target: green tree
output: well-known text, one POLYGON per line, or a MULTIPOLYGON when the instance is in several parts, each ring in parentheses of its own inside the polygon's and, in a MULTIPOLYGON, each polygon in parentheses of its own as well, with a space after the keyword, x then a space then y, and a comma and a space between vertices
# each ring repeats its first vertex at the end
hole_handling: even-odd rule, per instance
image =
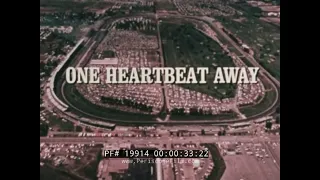
POLYGON ((93 130, 91 128, 87 127, 85 129, 86 132, 93 132, 93 130))
POLYGON ((226 134, 226 130, 223 130, 222 133, 223 136, 227 135, 226 134))
POLYGON ((271 121, 267 121, 265 126, 266 128, 267 129, 271 129, 272 127, 272 122, 271 121))
POLYGON ((205 135, 205 130, 203 128, 201 131, 201 135, 205 135))
POLYGON ((76 126, 76 132, 82 132, 82 127, 80 126, 76 126))
POLYGON ((280 116, 277 116, 276 119, 276 123, 279 124, 280 124, 280 116))
POLYGON ((50 127, 46 124, 40 124, 40 136, 47 136, 49 128, 50 127))

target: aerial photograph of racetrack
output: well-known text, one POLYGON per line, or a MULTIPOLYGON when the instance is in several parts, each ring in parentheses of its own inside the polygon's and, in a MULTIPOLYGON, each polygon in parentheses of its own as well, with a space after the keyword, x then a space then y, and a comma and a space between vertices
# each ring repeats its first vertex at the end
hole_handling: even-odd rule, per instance
POLYGON ((40 0, 40 180, 194 180, 280 180, 280 0, 40 0))

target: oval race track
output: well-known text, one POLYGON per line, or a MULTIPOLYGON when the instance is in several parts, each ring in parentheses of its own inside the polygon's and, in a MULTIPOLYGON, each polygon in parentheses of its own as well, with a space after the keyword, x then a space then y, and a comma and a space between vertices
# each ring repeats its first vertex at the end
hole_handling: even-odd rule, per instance
MULTIPOLYGON (((267 71, 263 69, 263 72, 259 75, 264 76, 268 83, 272 86, 276 93, 276 98, 273 104, 264 111, 255 115, 248 117, 245 119, 241 119, 219 120, 194 120, 182 121, 184 120, 178 121, 172 121, 172 120, 165 122, 161 122, 154 120, 153 121, 151 117, 149 120, 141 120, 135 121, 137 120, 131 121, 126 119, 122 119, 120 114, 117 118, 111 118, 98 116, 94 114, 89 113, 72 103, 66 99, 65 93, 65 81, 58 83, 56 89, 60 95, 61 100, 69 106, 69 110, 73 113, 77 114, 77 115, 89 118, 96 120, 129 126, 136 125, 156 125, 154 124, 163 125, 172 125, 201 124, 227 125, 228 124, 249 121, 273 114, 276 110, 276 109, 280 104, 280 83, 271 76, 267 71)), ((64 79, 62 72, 61 79, 64 79)))

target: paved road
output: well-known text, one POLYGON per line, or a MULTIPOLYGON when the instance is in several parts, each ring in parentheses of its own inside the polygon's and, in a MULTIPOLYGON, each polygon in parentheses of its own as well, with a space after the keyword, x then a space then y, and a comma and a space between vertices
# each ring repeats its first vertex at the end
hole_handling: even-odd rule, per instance
POLYGON ((225 141, 236 142, 254 142, 273 141, 278 142, 280 141, 280 137, 276 135, 266 136, 268 137, 245 136, 223 136, 219 137, 211 136, 204 136, 182 137, 171 137, 173 138, 167 137, 153 138, 149 137, 141 138, 137 138, 107 137, 50 137, 52 138, 44 137, 40 137, 40 142, 49 143, 59 143, 68 144, 76 143, 90 144, 93 140, 96 144, 103 143, 114 143, 119 144, 124 143, 128 143, 128 142, 136 144, 164 144, 169 142, 175 144, 187 143, 191 142, 196 143, 204 143, 221 142, 225 141))

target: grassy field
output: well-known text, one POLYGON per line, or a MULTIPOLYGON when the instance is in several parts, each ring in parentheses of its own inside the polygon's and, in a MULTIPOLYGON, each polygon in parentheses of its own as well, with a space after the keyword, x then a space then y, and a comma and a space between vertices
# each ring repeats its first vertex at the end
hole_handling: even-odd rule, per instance
POLYGON ((40 136, 47 136, 48 130, 49 128, 47 124, 45 123, 40 122, 40 136))
POLYGON ((156 10, 165 10, 172 11, 177 10, 176 6, 170 1, 172 0, 158 0, 155 2, 155 6, 156 10))
POLYGON ((160 29, 165 61, 166 66, 171 67, 209 67, 209 72, 210 72, 207 76, 207 84, 200 85, 196 84, 188 85, 182 85, 182 87, 186 88, 210 95, 219 98, 234 97, 236 85, 232 84, 212 84, 213 81, 216 67, 230 67, 234 66, 231 58, 225 54, 219 44, 199 31, 194 28, 192 24, 185 24, 181 25, 168 22, 164 22, 160 24, 160 29))
POLYGON ((155 6, 152 6, 140 5, 139 4, 131 7, 131 11, 130 12, 134 13, 149 12, 154 12, 155 10, 155 6))
POLYGON ((40 0, 40 7, 44 7, 57 8, 61 9, 62 12, 62 10, 79 9, 84 9, 84 8, 94 4, 93 2, 77 2, 70 0, 40 0))
POLYGON ((239 2, 237 3, 231 4, 230 6, 238 10, 239 10, 244 13, 245 16, 248 16, 261 17, 262 13, 262 10, 258 7, 254 7, 249 4, 245 2, 239 2))
POLYGON ((248 4, 244 4, 240 5, 234 5, 235 8, 245 13, 244 14, 241 21, 235 21, 241 17, 214 17, 219 21, 220 21, 225 28, 232 32, 235 36, 239 38, 245 43, 249 45, 254 51, 255 57, 264 68, 269 71, 272 75, 278 79, 280 79, 280 27, 279 27, 258 19, 257 14, 259 13, 257 9, 249 6, 248 4), (254 11, 251 10, 254 9, 254 11))

